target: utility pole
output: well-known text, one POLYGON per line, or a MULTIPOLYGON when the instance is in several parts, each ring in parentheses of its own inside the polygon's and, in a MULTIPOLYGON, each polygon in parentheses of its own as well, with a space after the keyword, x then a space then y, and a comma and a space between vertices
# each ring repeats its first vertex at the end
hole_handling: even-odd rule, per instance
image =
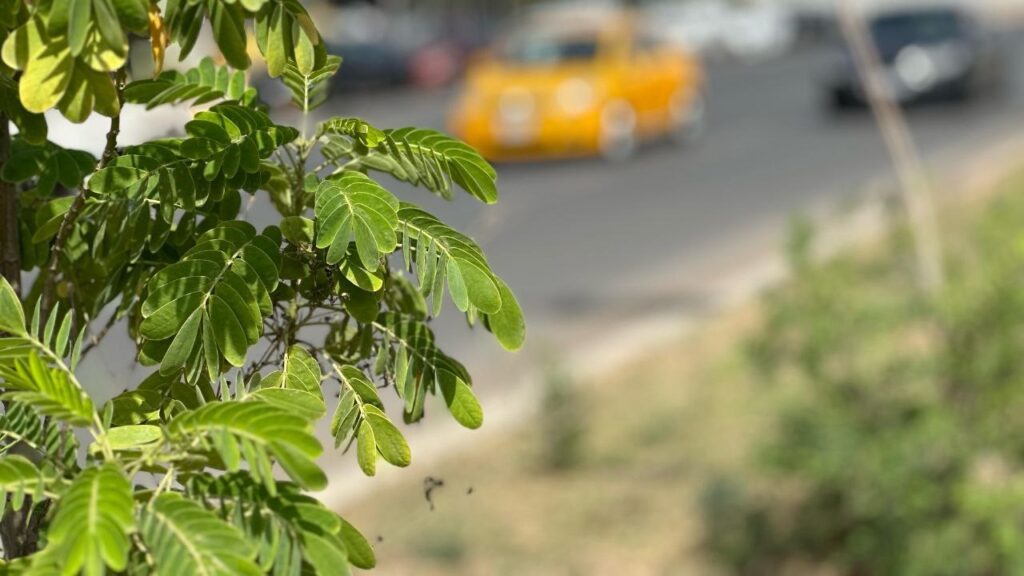
POLYGON ((837 10, 841 28, 849 46, 869 104, 881 132, 894 167, 914 238, 919 280, 927 294, 936 294, 945 282, 942 250, 932 190, 919 152, 915 144, 903 111, 892 95, 884 65, 875 42, 867 25, 863 6, 854 0, 839 0, 837 10))

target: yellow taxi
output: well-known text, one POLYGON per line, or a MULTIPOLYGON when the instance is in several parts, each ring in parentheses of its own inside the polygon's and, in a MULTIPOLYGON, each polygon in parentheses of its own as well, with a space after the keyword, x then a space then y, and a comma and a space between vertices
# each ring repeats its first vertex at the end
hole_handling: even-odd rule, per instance
POLYGON ((681 141, 692 139, 703 129, 706 106, 704 97, 705 77, 698 59, 654 38, 635 14, 621 11, 565 11, 561 13, 547 12, 525 20, 472 64, 467 72, 466 84, 451 113, 450 129, 492 161, 553 157, 599 155, 619 159, 630 155, 641 141, 669 136, 681 141))

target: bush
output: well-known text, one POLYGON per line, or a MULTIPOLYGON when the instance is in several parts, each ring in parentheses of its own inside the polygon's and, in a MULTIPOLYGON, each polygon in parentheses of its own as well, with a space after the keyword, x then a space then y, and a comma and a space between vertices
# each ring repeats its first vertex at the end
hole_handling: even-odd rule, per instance
POLYGON ((540 410, 540 421, 543 431, 541 464, 544 469, 550 471, 563 471, 572 469, 578 466, 582 457, 582 445, 585 432, 585 409, 581 404, 581 396, 575 388, 569 376, 561 369, 549 367, 545 376, 543 393, 540 410))
POLYGON ((820 265, 808 264, 807 243, 795 253, 794 281, 768 297, 764 327, 749 345, 756 368, 766 383, 790 390, 777 417, 775 436, 757 450, 753 478, 725 478, 708 485, 704 501, 710 551, 736 574, 805 573, 822 568, 849 575, 916 575, 1015 574, 1024 571, 1024 469, 1024 253, 1024 202, 1019 191, 995 202, 965 233, 967 240, 950 255, 951 285, 936 302, 927 302, 916 289, 902 233, 896 232, 883 249, 866 255, 847 255, 820 265))

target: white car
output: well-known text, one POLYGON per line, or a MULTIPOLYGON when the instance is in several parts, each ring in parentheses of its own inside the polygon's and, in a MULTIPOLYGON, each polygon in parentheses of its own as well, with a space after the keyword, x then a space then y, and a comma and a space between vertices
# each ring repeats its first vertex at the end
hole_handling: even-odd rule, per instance
POLYGON ((664 40, 709 57, 724 55, 744 61, 757 61, 777 56, 787 51, 794 44, 797 34, 796 23, 789 9, 766 1, 738 3, 721 0, 658 0, 644 5, 644 12, 652 31, 664 40))
POLYGON ((723 48, 723 40, 728 22, 728 6, 720 0, 693 0, 689 1, 671 0, 646 4, 644 12, 652 32, 664 40, 690 51, 706 55, 712 55, 723 48))
POLYGON ((797 37, 797 28, 795 20, 791 12, 782 6, 763 3, 735 7, 729 11, 723 42, 729 54, 738 59, 746 61, 758 61, 782 55, 792 47, 797 37))

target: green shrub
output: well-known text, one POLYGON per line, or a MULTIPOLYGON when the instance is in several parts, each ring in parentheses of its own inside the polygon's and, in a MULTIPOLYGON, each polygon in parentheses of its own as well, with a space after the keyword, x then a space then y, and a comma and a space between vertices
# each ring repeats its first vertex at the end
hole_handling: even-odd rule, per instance
POLYGON ((573 385, 571 379, 563 370, 556 368, 549 368, 545 376, 543 394, 541 401, 540 414, 541 425, 543 429, 542 439, 541 464, 546 471, 563 471, 577 467, 582 459, 582 445, 585 429, 585 410, 581 403, 580 395, 573 385))
POLYGON ((785 387, 773 437, 759 447, 748 476, 719 479, 707 487, 704 500, 709 551, 736 574, 799 573, 824 568, 851 575, 960 575, 1015 574, 1024 572, 1024 472, 1024 243, 1024 202, 1019 191, 999 200, 964 233, 966 240, 950 255, 951 283, 939 300, 930 303, 914 287, 909 257, 898 231, 881 250, 843 256, 820 265, 808 264, 806 240, 797 252, 794 281, 767 297, 765 326, 749 345, 754 363, 766 386, 785 387))

